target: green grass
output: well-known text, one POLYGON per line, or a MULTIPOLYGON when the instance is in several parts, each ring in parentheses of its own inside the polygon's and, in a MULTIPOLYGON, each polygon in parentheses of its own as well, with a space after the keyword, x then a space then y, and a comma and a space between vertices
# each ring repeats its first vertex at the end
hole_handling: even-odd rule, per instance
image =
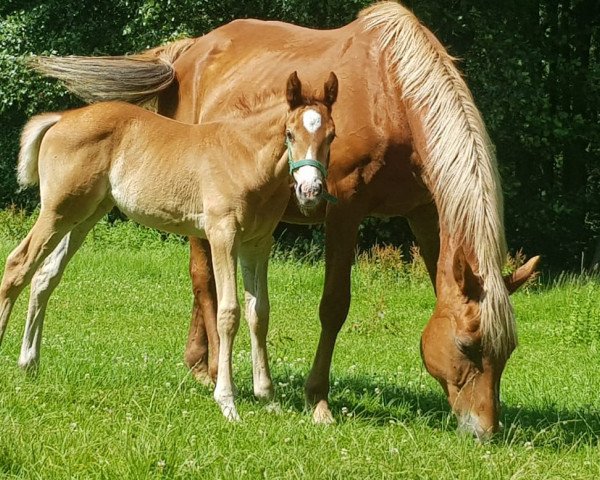
MULTIPOLYGON (((102 224, 73 261, 51 301, 46 319, 40 373, 34 378, 26 377, 16 366, 26 307, 25 294, 17 305, 0 353, 0 478, 140 478, 300 478, 304 479, 429 478, 600 478, 600 284, 596 281, 565 281, 553 288, 535 288, 514 297, 521 341, 503 376, 503 432, 493 442, 481 445, 455 433, 455 425, 439 386, 424 372, 419 355, 419 337, 434 305, 432 290, 423 276, 361 260, 354 271, 352 310, 337 344, 332 375, 331 403, 338 424, 326 427, 312 425, 309 413, 304 410, 303 383, 311 365, 319 330, 317 311, 323 277, 323 265, 277 260, 270 267, 272 315, 269 339, 271 362, 281 414, 270 413, 252 397, 249 338, 243 323, 234 350, 234 374, 239 391, 238 406, 243 421, 235 426, 224 421, 208 390, 196 384, 183 366, 182 357, 191 305, 187 247, 174 238, 166 242, 132 227, 109 228, 102 224)), ((0 230, 0 262, 15 244, 0 230)))

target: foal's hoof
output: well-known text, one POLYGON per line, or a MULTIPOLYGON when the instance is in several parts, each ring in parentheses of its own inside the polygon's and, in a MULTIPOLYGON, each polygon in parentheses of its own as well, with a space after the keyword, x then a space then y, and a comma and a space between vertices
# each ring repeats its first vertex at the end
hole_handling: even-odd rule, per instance
POLYGON ((18 359, 18 367, 28 376, 32 376, 32 377, 37 375, 39 370, 39 362, 34 359, 18 359))
POLYGON ((274 401, 272 401, 265 405, 265 409, 268 413, 272 414, 279 415, 283 414, 283 410, 281 406, 278 402, 274 401))
POLYGON ((254 395, 257 400, 263 403, 269 403, 274 401, 274 390, 271 384, 267 385, 267 386, 259 388, 255 387, 254 390, 254 395))
POLYGON ((239 422, 241 419, 237 412, 234 401, 234 397, 231 395, 222 395, 215 391, 214 398, 216 402, 219 406, 223 415, 228 421, 233 422, 239 422))
POLYGON ((237 423, 241 421, 241 419, 235 407, 236 406, 221 406, 221 410, 224 416, 228 421, 233 423, 237 423))
POLYGON ((321 399, 316 405, 313 412, 313 423, 318 424, 328 425, 335 424, 336 422, 328 406, 327 401, 321 399))

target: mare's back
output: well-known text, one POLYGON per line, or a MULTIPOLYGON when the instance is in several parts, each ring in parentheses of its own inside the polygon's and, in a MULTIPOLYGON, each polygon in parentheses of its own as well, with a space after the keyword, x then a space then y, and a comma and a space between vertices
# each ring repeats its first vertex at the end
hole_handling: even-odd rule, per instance
POLYGON ((180 89, 179 105, 175 117, 190 123, 202 123, 237 114, 241 99, 250 99, 271 92, 282 92, 289 73, 296 71, 315 93, 322 92, 324 72, 334 71, 340 80, 340 92, 333 112, 353 112, 352 116, 344 113, 336 118, 337 135, 344 135, 344 131, 371 126, 375 107, 384 115, 386 106, 398 102, 397 90, 387 78, 383 78, 386 74, 383 55, 375 49, 376 34, 364 32, 361 22, 356 21, 336 30, 315 30, 280 22, 269 22, 254 20, 236 20, 201 37, 175 63, 180 89))

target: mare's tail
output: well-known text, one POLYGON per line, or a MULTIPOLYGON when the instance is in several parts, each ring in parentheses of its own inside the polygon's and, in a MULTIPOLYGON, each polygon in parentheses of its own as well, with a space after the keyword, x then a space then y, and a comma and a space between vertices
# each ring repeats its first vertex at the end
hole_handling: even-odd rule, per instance
POLYGON ((21 136, 21 146, 17 169, 17 179, 19 184, 22 188, 35 185, 39 183, 39 178, 38 161, 40 146, 43 138, 47 131, 61 119, 63 113, 46 113, 32 118, 26 125, 21 136))
POLYGON ((150 101, 171 84, 175 77, 173 62, 194 43, 195 39, 184 39, 137 54, 124 56, 89 57, 75 56, 58 57, 40 56, 32 57, 29 63, 35 70, 47 76, 61 80, 69 90, 84 100, 91 103, 100 101, 119 100, 140 104, 150 101))

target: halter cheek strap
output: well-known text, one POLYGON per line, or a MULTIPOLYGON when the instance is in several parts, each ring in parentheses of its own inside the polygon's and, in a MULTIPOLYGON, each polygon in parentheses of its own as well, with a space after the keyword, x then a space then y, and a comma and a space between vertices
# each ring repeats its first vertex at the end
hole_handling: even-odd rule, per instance
MULTIPOLYGON (((327 178, 328 173, 326 167, 320 162, 316 160, 312 159, 303 159, 296 161, 293 160, 291 150, 291 145, 290 141, 286 139, 286 144, 288 152, 288 157, 289 171, 292 175, 295 171, 304 166, 312 166, 318 169, 322 173, 323 178, 327 178)), ((338 204, 338 199, 325 190, 322 195, 323 199, 333 204, 338 204)))

